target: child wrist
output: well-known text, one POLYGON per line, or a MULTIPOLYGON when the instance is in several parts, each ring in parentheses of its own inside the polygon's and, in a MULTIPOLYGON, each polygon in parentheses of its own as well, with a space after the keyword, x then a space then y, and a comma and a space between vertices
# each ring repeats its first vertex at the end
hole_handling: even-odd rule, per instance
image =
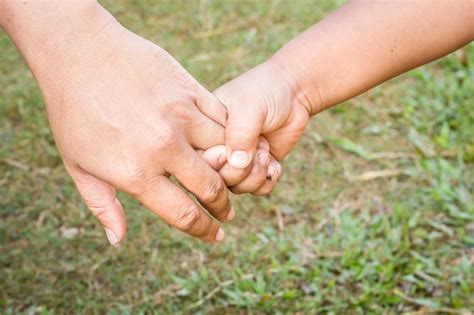
POLYGON ((275 68, 278 73, 281 73, 281 78, 286 81, 291 91, 296 102, 305 107, 308 112, 309 116, 314 115, 324 109, 322 98, 318 86, 313 78, 307 75, 309 69, 291 55, 286 53, 283 48, 266 62, 272 67, 275 68))

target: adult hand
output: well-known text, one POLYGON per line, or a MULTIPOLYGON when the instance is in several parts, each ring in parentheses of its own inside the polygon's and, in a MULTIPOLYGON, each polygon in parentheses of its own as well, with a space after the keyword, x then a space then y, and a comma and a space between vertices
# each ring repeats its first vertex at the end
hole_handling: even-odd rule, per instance
POLYGON ((122 207, 116 196, 115 189, 127 192, 171 225, 193 236, 209 242, 221 240, 225 235, 218 223, 207 215, 201 207, 168 178, 172 174, 186 190, 193 193, 210 214, 222 222, 233 216, 224 181, 198 154, 194 149, 205 149, 224 142, 224 129, 225 110, 216 98, 199 84, 163 49, 123 28, 113 17, 95 2, 53 3, 12 3, 2 7, 2 25, 25 57, 39 85, 45 100, 51 128, 64 164, 89 208, 105 228, 108 239, 113 244, 120 242, 125 236, 126 222, 122 207))

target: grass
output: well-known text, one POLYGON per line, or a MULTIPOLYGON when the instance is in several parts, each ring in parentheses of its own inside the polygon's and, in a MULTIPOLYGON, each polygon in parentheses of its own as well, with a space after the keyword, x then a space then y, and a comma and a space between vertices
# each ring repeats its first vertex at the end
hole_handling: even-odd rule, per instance
MULTIPOLYGON (((129 222, 128 240, 118 248, 108 246, 102 230, 81 201, 63 167, 49 131, 40 94, 22 59, 4 34, 0 35, 0 307, 5 314, 100 313, 120 314, 137 313, 194 313, 198 314, 271 313, 386 313, 414 312, 465 313, 474 310, 474 205, 473 199, 474 163, 474 44, 437 62, 413 71, 315 117, 302 140, 284 163, 285 176, 271 197, 235 196, 237 216, 233 223, 225 226, 228 237, 224 243, 212 246, 200 243, 171 229, 131 199, 122 195, 129 222)), ((340 5, 340 1, 163 1, 137 1, 132 3, 108 1, 103 4, 127 27, 164 47, 207 87, 213 89, 271 55, 281 44, 340 5)))

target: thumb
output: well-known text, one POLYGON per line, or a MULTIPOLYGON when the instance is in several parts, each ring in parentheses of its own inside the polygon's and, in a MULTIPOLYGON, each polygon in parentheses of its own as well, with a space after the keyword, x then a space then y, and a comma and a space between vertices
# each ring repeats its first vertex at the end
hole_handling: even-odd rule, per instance
POLYGON ((228 116, 225 128, 225 133, 228 158, 228 162, 233 168, 244 169, 250 164, 257 149, 257 147, 265 119, 265 115, 260 112, 260 107, 251 105, 255 105, 245 101, 239 101, 238 94, 232 95, 228 87, 224 86, 215 91, 215 94, 227 108, 228 116))
POLYGON ((104 229, 108 240, 111 245, 116 245, 124 239, 126 230, 126 220, 122 206, 120 202, 116 197, 115 189, 107 183, 99 179, 94 176, 75 169, 68 168, 69 173, 73 179, 80 194, 84 200, 87 206, 93 214, 100 222, 104 229))

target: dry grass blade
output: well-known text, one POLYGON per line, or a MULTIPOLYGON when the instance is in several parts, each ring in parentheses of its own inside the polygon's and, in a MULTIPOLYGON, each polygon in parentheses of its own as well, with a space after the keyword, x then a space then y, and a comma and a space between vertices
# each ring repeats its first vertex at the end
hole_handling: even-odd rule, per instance
POLYGON ((277 207, 275 211, 276 213, 277 222, 278 226, 278 230, 281 232, 283 232, 284 228, 284 222, 282 214, 280 209, 277 207))
POLYGON ((24 171, 28 171, 29 169, 29 167, 23 163, 9 158, 5 158, 1 160, 0 161, 6 164, 21 170, 24 171))
POLYGON ((382 170, 368 171, 356 176, 352 177, 349 178, 350 181, 369 181, 380 178, 385 178, 394 177, 407 174, 407 172, 403 170, 399 169, 388 169, 386 170, 382 170))
POLYGON ((404 152, 381 152, 377 153, 372 153, 371 152, 369 160, 384 159, 412 159, 417 158, 418 155, 416 153, 404 152))
POLYGON ((255 27, 257 22, 253 21, 249 21, 248 23, 241 23, 224 27, 222 27, 205 31, 193 33, 191 36, 194 39, 203 39, 221 35, 238 31, 239 30, 245 28, 255 27))

